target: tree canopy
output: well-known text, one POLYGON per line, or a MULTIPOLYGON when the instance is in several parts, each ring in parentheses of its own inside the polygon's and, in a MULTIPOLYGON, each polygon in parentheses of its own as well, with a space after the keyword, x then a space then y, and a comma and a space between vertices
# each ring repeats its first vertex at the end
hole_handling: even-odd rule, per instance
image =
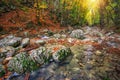
POLYGON ((57 16, 56 20, 62 24, 60 25, 81 25, 81 26, 85 24, 92 25, 100 24, 98 25, 103 26, 114 26, 114 25, 118 27, 119 25, 120 27, 120 0, 1 0, 0 3, 0 13, 7 11, 9 11, 9 9, 15 9, 17 7, 21 8, 21 7, 25 6, 33 8, 33 7, 37 7, 36 9, 37 11, 36 16, 43 17, 41 16, 40 16, 40 12, 43 12, 44 14, 44 9, 46 9, 50 12, 50 16, 56 15, 57 16))

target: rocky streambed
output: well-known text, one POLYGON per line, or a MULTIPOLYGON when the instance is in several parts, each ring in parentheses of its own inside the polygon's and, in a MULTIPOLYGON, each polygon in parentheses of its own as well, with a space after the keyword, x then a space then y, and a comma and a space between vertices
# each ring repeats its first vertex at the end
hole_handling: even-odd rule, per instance
POLYGON ((47 30, 44 35, 34 40, 28 37, 24 38, 20 37, 17 37, 13 35, 9 35, 4 38, 0 40, 0 75, 1 79, 6 80, 25 80, 28 73, 29 75, 27 79, 30 80, 119 80, 120 76, 120 36, 112 31, 107 33, 95 27, 86 27, 82 29, 78 29, 71 31, 66 32, 68 33, 55 33, 51 35, 50 36, 47 30), (9 71, 10 73, 7 78, 3 76, 9 71), (36 46, 38 47, 33 47, 36 46))

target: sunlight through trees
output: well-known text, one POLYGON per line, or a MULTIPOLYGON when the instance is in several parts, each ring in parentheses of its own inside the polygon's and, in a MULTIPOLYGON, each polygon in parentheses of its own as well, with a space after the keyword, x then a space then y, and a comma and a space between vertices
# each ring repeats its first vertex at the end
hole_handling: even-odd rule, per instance
POLYGON ((49 11, 49 15, 51 18, 52 19, 56 21, 54 22, 60 22, 61 25, 73 25, 71 26, 77 25, 81 25, 81 26, 86 24, 90 25, 94 25, 99 24, 101 26, 119 26, 120 24, 120 0, 11 0, 1 0, 0 5, 0 13, 7 11, 6 12, 13 10, 17 7, 25 11, 25 6, 33 8, 34 6, 36 10, 36 15, 38 19, 37 20, 39 24, 40 19, 44 20, 44 16, 45 10, 49 11))

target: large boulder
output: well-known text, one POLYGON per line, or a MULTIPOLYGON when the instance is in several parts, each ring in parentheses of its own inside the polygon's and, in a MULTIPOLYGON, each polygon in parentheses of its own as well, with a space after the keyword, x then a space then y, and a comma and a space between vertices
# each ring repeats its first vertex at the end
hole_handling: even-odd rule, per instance
POLYGON ((26 47, 30 42, 30 39, 28 38, 24 38, 22 41, 21 45, 22 47, 26 47))
POLYGON ((10 35, 0 40, 0 47, 6 46, 7 44, 6 43, 11 39, 15 36, 14 35, 10 35))
POLYGON ((6 42, 7 45, 15 47, 19 46, 21 42, 22 38, 18 37, 15 37, 11 39, 7 41, 9 42, 6 42))
POLYGON ((63 61, 66 57, 70 55, 71 53, 70 49, 62 45, 54 45, 50 47, 48 47, 49 51, 50 49, 52 53, 52 56, 55 62, 59 62, 63 61))
POLYGON ((80 29, 76 29, 75 31, 74 29, 70 35, 70 37, 74 38, 83 39, 84 38, 84 34, 83 30, 80 29))
POLYGON ((51 58, 51 52, 44 47, 40 47, 31 51, 30 52, 30 58, 35 62, 40 63, 38 64, 43 64, 49 62, 49 61, 51 58))
POLYGON ((36 63, 35 63, 30 59, 28 54, 24 52, 17 54, 16 56, 9 61, 8 65, 8 69, 9 71, 13 71, 19 73, 29 72, 37 69, 38 67, 36 63))
POLYGON ((20 45, 22 38, 20 37, 15 37, 14 35, 10 35, 0 40, 0 47, 7 46, 11 46, 16 47, 20 45))

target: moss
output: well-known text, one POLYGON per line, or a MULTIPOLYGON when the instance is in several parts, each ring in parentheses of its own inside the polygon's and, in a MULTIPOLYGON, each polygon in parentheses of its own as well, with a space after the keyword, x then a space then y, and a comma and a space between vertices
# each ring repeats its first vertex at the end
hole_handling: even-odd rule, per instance
POLYGON ((30 59, 27 54, 23 52, 24 53, 20 53, 17 55, 11 60, 10 61, 8 64, 8 70, 10 71, 14 71, 18 73, 30 72, 35 70, 39 68, 38 67, 37 64, 30 59))
POLYGON ((0 77, 4 76, 5 72, 5 71, 2 65, 0 65, 0 77))
POLYGON ((65 49, 61 49, 59 52, 58 50, 59 58, 60 61, 65 59, 65 58, 71 54, 71 53, 70 49, 66 49, 65 51, 65 49))

